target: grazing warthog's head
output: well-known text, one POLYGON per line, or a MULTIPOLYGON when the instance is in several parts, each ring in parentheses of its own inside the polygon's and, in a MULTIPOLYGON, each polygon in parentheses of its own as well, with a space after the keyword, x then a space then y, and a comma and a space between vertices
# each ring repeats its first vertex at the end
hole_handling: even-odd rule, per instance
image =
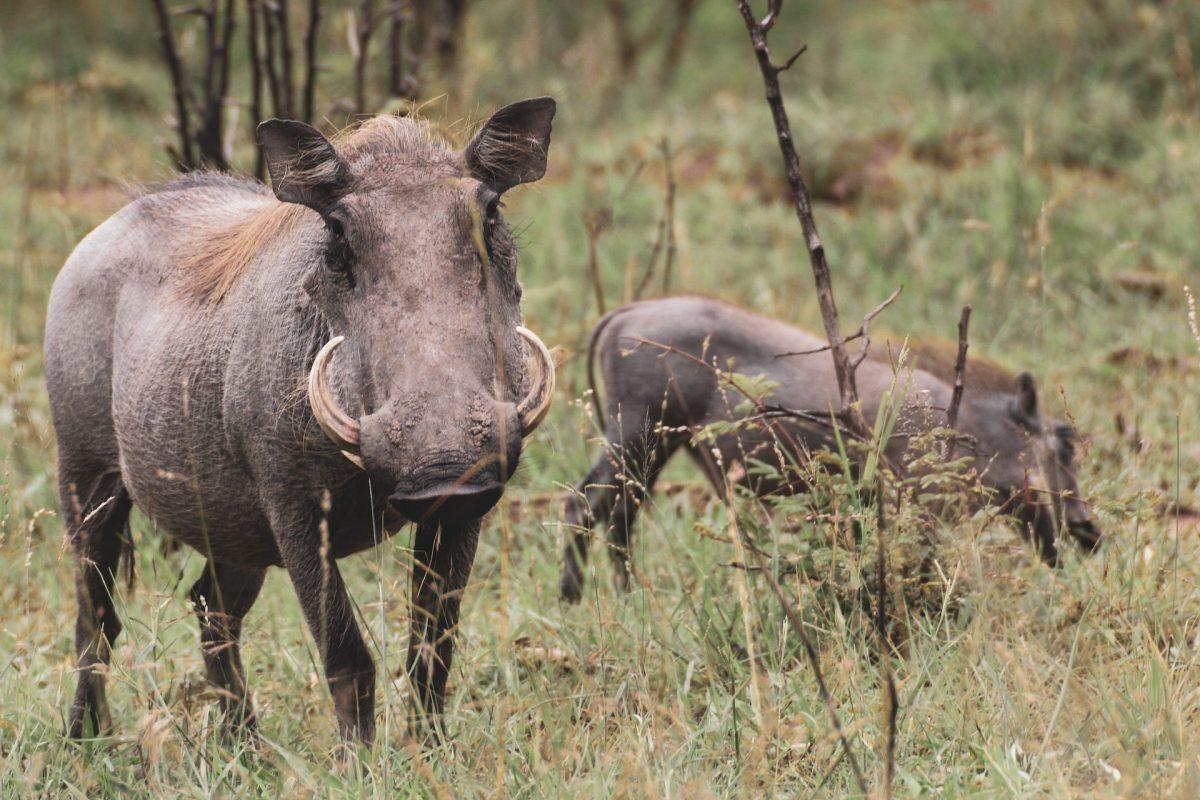
POLYGON ((1081 498, 1076 476, 1076 433, 1069 424, 1043 418, 1039 409, 1037 388, 1031 375, 1023 373, 1016 377, 1016 394, 992 393, 971 403, 970 419, 963 419, 963 430, 976 437, 979 463, 985 485, 997 492, 999 502, 1026 525, 1041 547, 1042 557, 1051 563, 1057 559, 1056 534, 1064 528, 1090 553, 1099 545, 1101 534, 1086 502, 1081 498))
POLYGON ((544 176, 555 102, 548 97, 518 102, 495 113, 461 153, 448 148, 423 124, 387 117, 373 118, 335 145, 308 124, 273 119, 260 125, 259 137, 279 199, 313 208, 324 221, 323 241, 303 287, 328 324, 332 337, 317 356, 310 372, 309 398, 315 417, 328 437, 390 494, 391 505, 409 519, 481 516, 497 501, 521 454, 522 439, 542 421, 554 384, 553 364, 542 341, 521 326, 516 245, 501 212, 503 192, 544 176))

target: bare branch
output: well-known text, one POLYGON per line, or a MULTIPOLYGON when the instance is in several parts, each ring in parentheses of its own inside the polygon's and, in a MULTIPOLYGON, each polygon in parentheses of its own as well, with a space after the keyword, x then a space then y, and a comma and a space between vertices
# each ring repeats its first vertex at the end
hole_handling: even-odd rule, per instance
POLYGON ((799 50, 794 54, 782 65, 775 66, 775 71, 778 73, 784 72, 790 69, 799 57, 807 51, 807 45, 802 45, 799 50))
MULTIPOLYGON (((891 304, 901 292, 903 287, 899 286, 882 302, 864 316, 862 324, 858 330, 843 339, 844 344, 860 338, 866 338, 858 359, 854 364, 855 368, 864 359, 869 347, 868 327, 870 322, 891 304)), ((826 344, 820 347, 802 351, 793 351, 776 354, 775 358, 810 355, 825 352, 831 349, 831 345, 826 344)))
POLYGON ((889 640, 887 633, 886 605, 888 596, 886 553, 884 543, 884 531, 887 523, 882 494, 882 485, 876 485, 877 550, 877 572, 878 596, 875 619, 875 625, 880 651, 880 662, 884 673, 886 692, 885 712, 886 720, 885 735, 884 798, 891 799, 894 772, 896 728, 899 704, 897 691, 891 666, 889 640))
POLYGON ((234 0, 226 0, 223 10, 218 14, 218 0, 212 0, 204 14, 206 33, 206 52, 202 99, 199 104, 199 125, 194 135, 198 150, 198 165, 224 170, 229 169, 229 158, 224 147, 224 110, 227 98, 230 46, 234 29, 234 0))
POLYGON ((289 15, 289 0, 274 0, 274 12, 276 16, 280 45, 281 64, 280 69, 281 81, 280 88, 284 109, 288 118, 295 118, 295 96, 293 78, 293 68, 294 52, 289 15))
POLYGON ((180 142, 178 153, 179 163, 186 169, 194 169, 195 163, 187 96, 188 78, 176 46, 164 0, 152 0, 159 27, 160 41, 171 77, 176 106, 177 126, 180 142))
POLYGON ((770 31, 776 22, 778 18, 781 8, 782 0, 769 0, 768 7, 768 12, 758 24, 760 25, 764 34, 770 31))
POLYGON ((861 332, 863 341, 858 355, 852 363, 852 370, 856 371, 858 367, 868 356, 871 343, 869 329, 870 322, 897 298, 902 290, 903 286, 898 286, 892 294, 865 316, 859 330, 861 332))
POLYGON ((172 152, 180 168, 186 170, 206 166, 224 170, 229 168, 228 140, 225 134, 224 113, 228 95, 230 50, 235 23, 235 0, 225 0, 222 7, 217 0, 208 0, 207 4, 172 12, 167 9, 164 0, 153 0, 162 45, 174 89, 180 147, 172 152), (202 95, 196 98, 190 76, 182 61, 169 21, 170 15, 182 13, 203 17, 205 47, 203 67, 199 83, 202 95))
POLYGON ((588 266, 597 305, 598 314, 602 315, 606 313, 606 307, 598 257, 598 239, 611 223, 612 214, 610 206, 599 210, 585 209, 583 217, 584 226, 587 239, 588 257, 588 266))
POLYGON ((305 55, 305 74, 303 88, 303 120, 310 123, 314 120, 316 78, 318 69, 317 48, 318 33, 322 15, 320 0, 309 0, 308 26, 306 30, 304 43, 305 55))
POLYGON ((354 58, 355 93, 354 98, 356 115, 366 113, 366 66, 368 61, 369 45, 370 39, 378 21, 374 12, 374 3, 370 0, 362 0, 359 10, 355 19, 354 58))
POLYGON ((389 40, 389 94, 394 97, 416 100, 419 85, 417 74, 420 62, 418 53, 407 45, 414 28, 414 16, 404 3, 396 2, 391 11, 391 24, 389 40))
POLYGON ((667 237, 667 245, 663 271, 663 293, 668 294, 670 290, 672 271, 677 249, 675 218, 675 209, 676 187, 669 141, 665 137, 662 141, 662 147, 667 185, 665 201, 665 217, 667 237))
POLYGON ((958 329, 958 347, 955 365, 955 380, 951 400, 946 412, 947 416, 947 427, 951 428, 955 427, 964 390, 964 380, 968 348, 969 324, 972 308, 969 304, 962 308, 958 329))
POLYGON ((286 117, 286 101, 283 95, 282 80, 276 58, 276 30, 277 18, 268 6, 271 0, 257 0, 256 5, 259 9, 264 30, 264 56, 263 61, 266 71, 266 84, 271 98, 273 111, 276 117, 286 117))
MULTIPOLYGON (((248 26, 247 32, 248 55, 251 72, 250 128, 251 142, 256 138, 258 125, 262 120, 262 85, 263 81, 262 50, 259 37, 258 24, 258 14, 256 8, 256 0, 247 0, 246 5, 248 26)), ((261 149, 256 147, 255 176, 261 180, 265 177, 265 161, 261 149)))
POLYGON ((664 209, 657 228, 656 238, 637 287, 633 294, 634 301, 640 299, 651 281, 661 254, 665 251, 665 258, 663 268, 663 293, 669 292, 671 272, 676 250, 675 225, 675 204, 676 186, 669 140, 665 137, 658 143, 663 160, 666 186, 664 198, 664 209))
POLYGON ((660 71, 660 80, 663 86, 669 88, 674 82, 683 53, 694 12, 697 5, 697 0, 675 0, 674 17, 670 35, 665 48, 660 71))
POLYGON ((824 249, 813 217, 810 196, 803 178, 779 84, 779 69, 771 60, 766 41, 767 31, 777 22, 782 0, 772 0, 768 13, 762 22, 756 20, 747 0, 735 0, 749 35, 766 89, 766 100, 771 110, 796 214, 800 221, 816 287, 822 318, 834 364, 842 407, 849 412, 852 428, 861 433, 868 429, 860 409, 854 370, 846 353, 831 282, 830 272, 824 249))
MULTIPOLYGON (((830 271, 823 246, 812 214, 811 199, 803 177, 779 83, 779 74, 789 68, 804 50, 800 50, 781 67, 772 61, 767 44, 767 32, 778 22, 783 0, 769 0, 767 15, 760 21, 756 19, 747 0, 734 0, 742 16, 760 69, 796 213, 801 225, 813 275, 823 322, 837 380, 842 410, 847 416, 850 433, 865 437, 869 432, 861 411, 855 376, 856 367, 848 358, 831 283, 830 271)), ((804 624, 771 572, 764 568, 763 573, 802 642, 822 696, 832 725, 838 736, 858 786, 864 796, 869 794, 867 783, 854 755, 831 696, 824 682, 816 649, 805 631, 804 624)), ((869 316, 860 328, 864 337, 868 334, 869 316)), ((895 684, 889 681, 889 698, 895 699, 895 684)), ((731 505, 729 511, 731 523, 736 522, 731 505)), ((754 553, 759 566, 763 566, 762 557, 754 553)), ((883 614, 883 601, 881 595, 879 610, 883 614)), ((886 775, 890 783, 890 765, 886 775)))

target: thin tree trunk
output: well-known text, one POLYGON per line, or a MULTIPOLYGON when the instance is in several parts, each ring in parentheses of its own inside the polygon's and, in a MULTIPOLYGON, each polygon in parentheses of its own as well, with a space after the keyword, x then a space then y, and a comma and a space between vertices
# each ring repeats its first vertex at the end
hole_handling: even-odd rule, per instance
POLYGON ((675 79, 685 46, 696 5, 696 0, 676 0, 675 7, 675 16, 671 34, 668 40, 663 58, 660 75, 660 82, 664 88, 670 88, 674 83, 675 79))
POLYGON ((289 8, 288 0, 275 0, 280 42, 281 68, 281 91, 283 98, 285 110, 288 118, 295 118, 296 114, 293 67, 294 51, 292 41, 289 8))
POLYGON ((271 100, 274 117, 286 117, 286 105, 282 94, 281 81, 278 73, 275 44, 275 35, 276 19, 269 9, 263 6, 258 3, 261 13, 261 18, 264 24, 264 58, 263 62, 266 68, 267 87, 271 100))
POLYGON ((169 15, 163 0, 152 0, 159 26, 160 42, 171 77, 176 105, 177 123, 180 145, 178 156, 183 167, 189 170, 195 167, 195 162, 187 97, 187 74, 178 53, 171 29, 169 15))
POLYGON ((375 22, 373 4, 372 0, 362 0, 357 24, 357 51, 355 61, 355 114, 366 114, 366 68, 369 52, 369 43, 375 22))
MULTIPOLYGON (((255 141, 257 134, 257 126, 262 120, 262 52, 258 28, 258 15, 256 9, 256 0, 246 0, 248 28, 247 38, 251 78, 250 123, 251 140, 255 141)), ((256 158, 254 175, 261 180, 265 177, 265 163, 261 148, 255 147, 256 158)))
POLYGON ((318 68, 317 55, 317 44, 319 27, 322 15, 320 0, 309 0, 309 16, 305 39, 305 75, 303 101, 303 119, 307 122, 313 122, 315 111, 315 96, 316 76, 318 68))

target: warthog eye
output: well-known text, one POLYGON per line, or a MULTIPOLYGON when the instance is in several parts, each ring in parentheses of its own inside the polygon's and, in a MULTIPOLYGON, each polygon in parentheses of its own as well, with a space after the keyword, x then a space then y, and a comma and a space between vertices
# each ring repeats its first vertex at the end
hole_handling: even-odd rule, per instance
POLYGON ((503 204, 499 196, 492 196, 488 201, 485 207, 484 220, 484 224, 485 230, 489 230, 495 227, 500 221, 500 214, 503 204))
POLYGON ((343 222, 335 216, 329 215, 324 218, 326 227, 331 235, 326 249, 325 258, 326 266, 351 288, 354 288, 354 279, 350 268, 353 260, 353 251, 346 237, 343 222))
POLYGON ((496 256, 495 248, 496 242, 495 236, 501 225, 501 211, 503 203, 499 195, 489 192, 481 198, 483 205, 482 225, 483 243, 486 249, 489 260, 494 260, 496 256))

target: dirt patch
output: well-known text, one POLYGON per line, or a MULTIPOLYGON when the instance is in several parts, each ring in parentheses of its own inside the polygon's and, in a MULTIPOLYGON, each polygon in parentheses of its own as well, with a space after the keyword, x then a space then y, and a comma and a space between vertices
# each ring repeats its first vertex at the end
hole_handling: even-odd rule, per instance
POLYGON ((1186 375, 1194 373, 1200 365, 1200 358, 1169 354, 1160 355, 1135 346, 1129 345, 1110 351, 1105 358, 1107 364, 1124 368, 1138 368, 1154 375, 1170 374, 1175 375, 1186 375))
POLYGON ((944 170, 956 170, 968 164, 980 162, 992 156, 1002 146, 991 133, 981 128, 955 128, 943 135, 923 138, 912 145, 912 156, 916 161, 928 164, 944 170))

